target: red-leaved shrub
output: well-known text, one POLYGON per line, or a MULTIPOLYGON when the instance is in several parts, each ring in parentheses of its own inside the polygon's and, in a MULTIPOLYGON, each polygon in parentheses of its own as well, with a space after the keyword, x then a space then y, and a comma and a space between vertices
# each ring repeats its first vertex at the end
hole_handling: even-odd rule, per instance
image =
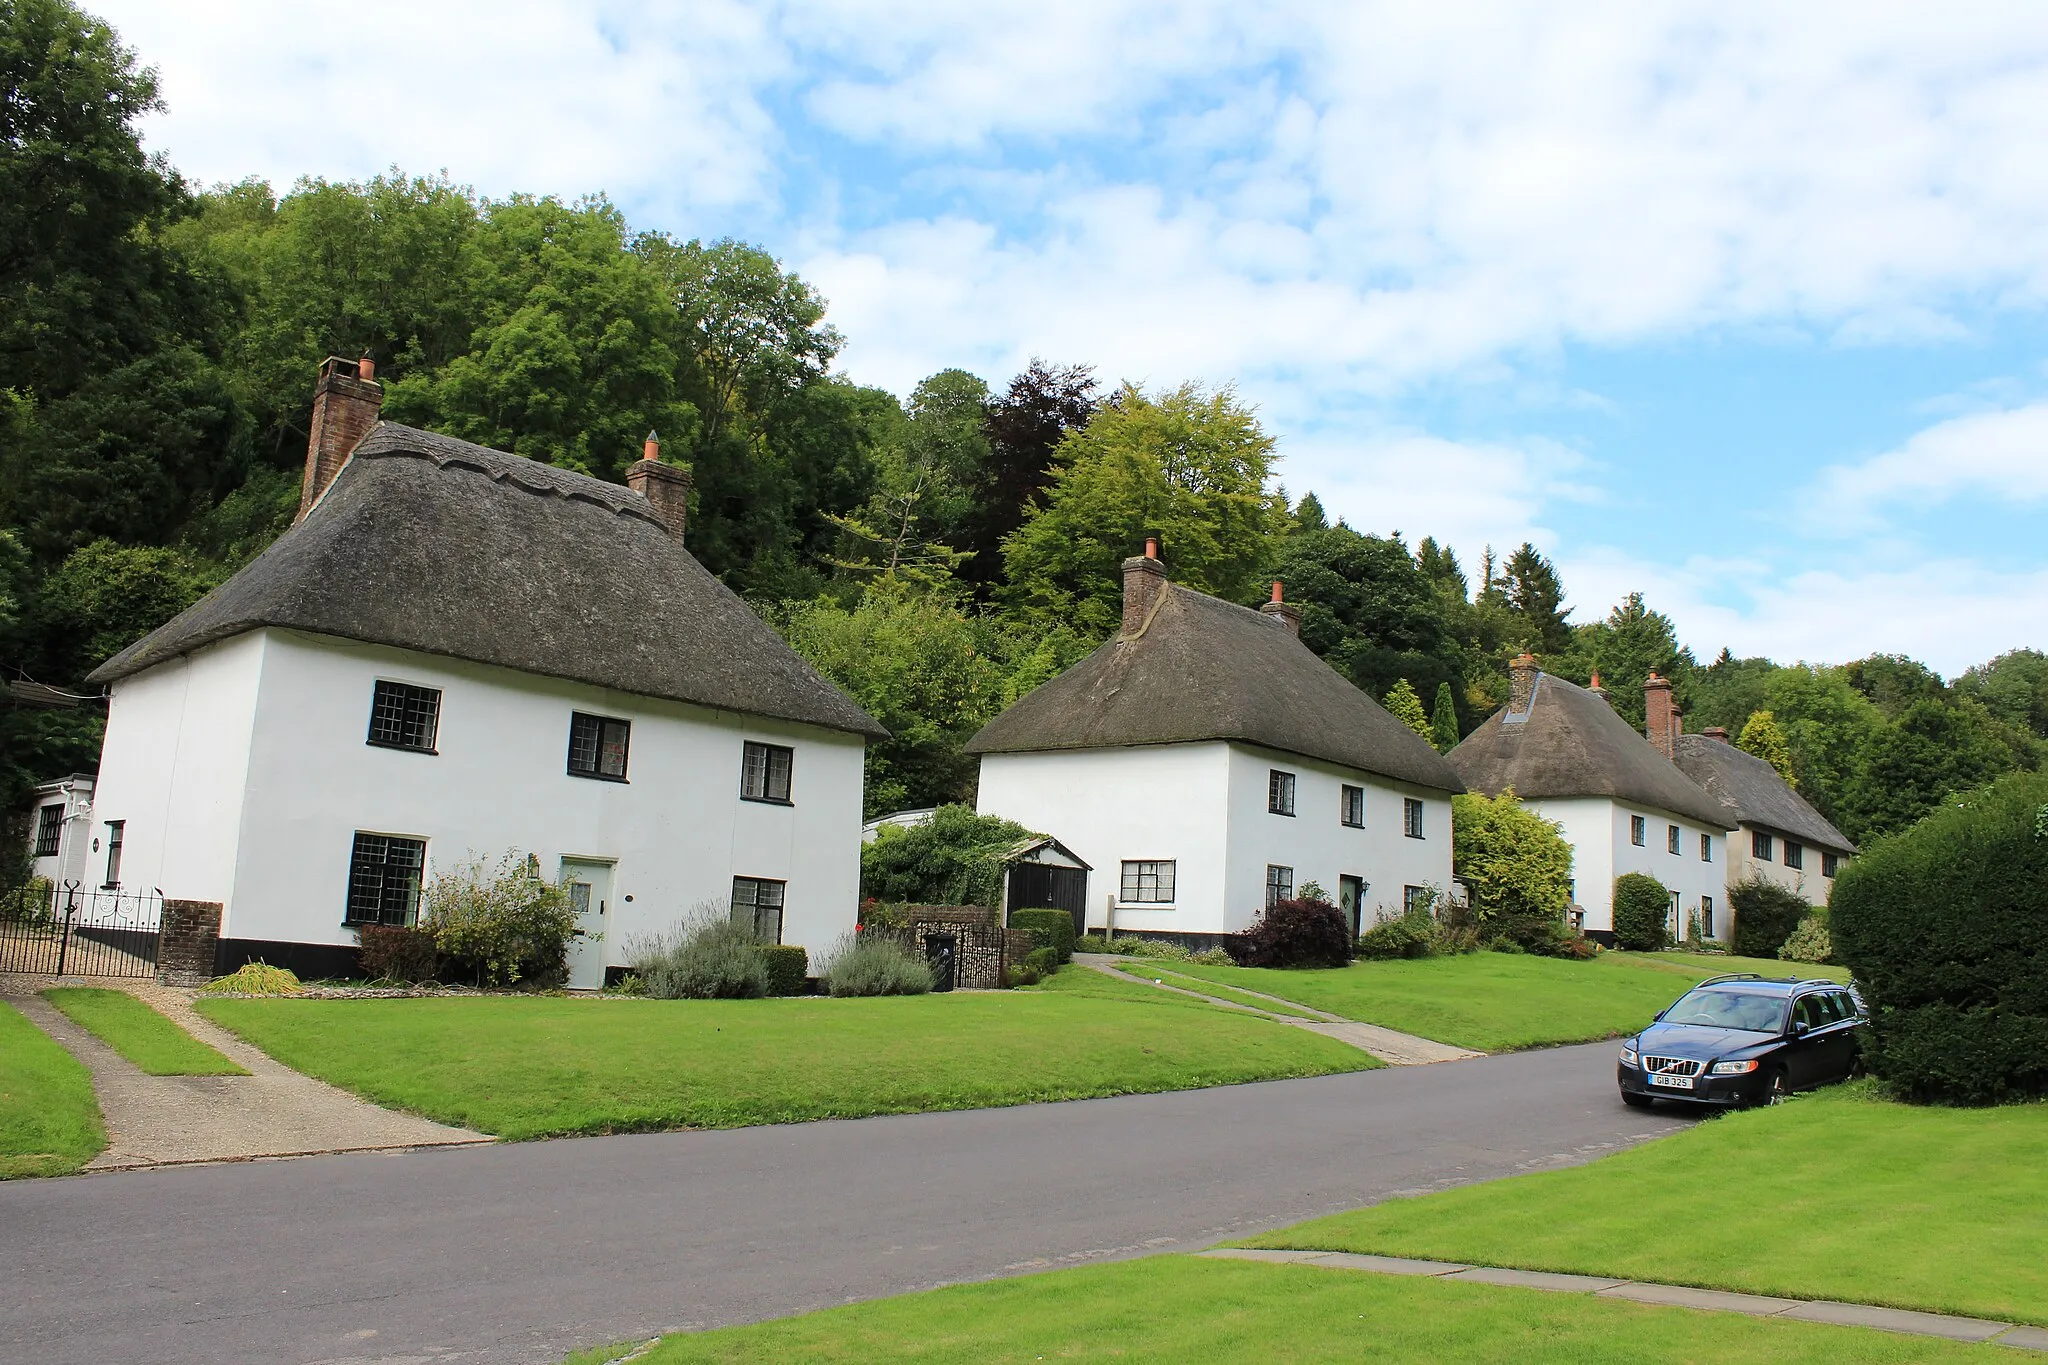
POLYGON ((1345 917, 1338 908, 1324 901, 1298 899, 1275 902, 1251 927, 1225 938, 1223 946, 1239 966, 1287 968, 1347 966, 1353 945, 1345 917))

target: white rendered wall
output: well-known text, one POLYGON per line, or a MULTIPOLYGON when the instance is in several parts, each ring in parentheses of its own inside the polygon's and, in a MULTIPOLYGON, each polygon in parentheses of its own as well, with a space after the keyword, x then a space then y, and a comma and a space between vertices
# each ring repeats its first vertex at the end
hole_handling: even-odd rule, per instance
POLYGON ((1769 829, 1773 842, 1771 859, 1763 860, 1752 857, 1752 833, 1757 827, 1746 824, 1729 837, 1728 883, 1732 885, 1754 876, 1794 890, 1814 906, 1826 906, 1834 881, 1822 875, 1824 851, 1810 844, 1804 845, 1803 869, 1793 869, 1784 865, 1785 836, 1769 829))
POLYGON ((1228 745, 1218 742, 1124 748, 988 755, 981 759, 977 806, 980 813, 1001 816, 1058 840, 1092 867, 1087 891, 1088 925, 1104 926, 1107 898, 1119 892, 1123 860, 1175 861, 1177 898, 1172 906, 1117 905, 1118 929, 1210 933, 1225 931, 1226 798, 1230 759, 1228 745))
POLYGON ((982 761, 977 808, 1057 838, 1091 866, 1088 924, 1104 925, 1107 898, 1120 892, 1122 861, 1174 860, 1176 864, 1176 901, 1171 907, 1118 902, 1115 914, 1119 930, 1214 934, 1247 928, 1263 908, 1266 866, 1292 866, 1297 887, 1316 880, 1334 900, 1342 874, 1361 876, 1369 883, 1362 916, 1369 926, 1377 909, 1398 915, 1406 884, 1448 889, 1452 875, 1449 796, 1390 785, 1385 780, 1310 760, 1216 742, 985 756, 982 761), (1276 816, 1267 811, 1268 774, 1274 767, 1297 774, 1296 817, 1276 816), (1341 825, 1340 787, 1347 783, 1366 788, 1365 826, 1356 830, 1341 825), (1425 838, 1409 839, 1402 834, 1403 795, 1425 800, 1425 838))
POLYGON ((162 890, 166 897, 227 902, 232 896, 252 727, 266 649, 260 632, 210 646, 113 684, 94 804, 93 836, 102 842, 87 861, 88 883, 96 886, 104 877, 108 823, 124 822, 124 845, 120 881, 123 891, 162 890))
POLYGON ((1232 745, 1230 781, 1230 849, 1227 875, 1228 929, 1249 927, 1263 907, 1267 865, 1291 866, 1296 890, 1315 880, 1335 902, 1341 875, 1358 876, 1368 883, 1360 908, 1361 927, 1402 914, 1406 885, 1449 891, 1452 877, 1452 822, 1450 797, 1446 793, 1392 783, 1388 779, 1292 755, 1232 745), (1275 769, 1296 774, 1296 814, 1291 818, 1269 812, 1269 774, 1275 769), (1346 827, 1341 821, 1341 786, 1362 786, 1365 806, 1363 827, 1346 827), (1404 799, 1411 796, 1424 802, 1423 838, 1404 835, 1404 799))
POLYGON ((360 830, 425 839, 428 876, 476 854, 494 863, 508 848, 536 854, 550 877, 566 855, 615 863, 605 960, 623 964, 625 938, 667 926, 700 902, 726 903, 734 874, 787 882, 783 940, 819 954, 856 922, 863 749, 858 737, 707 710, 431 656, 289 632, 263 631, 117 684, 102 767, 100 819, 128 818, 126 863, 136 884, 161 885, 168 896, 222 900, 225 937, 350 945, 355 935, 342 924, 353 835, 360 830), (430 755, 366 745, 373 685, 379 678, 441 689, 437 753, 430 755), (572 777, 564 771, 572 710, 631 720, 627 783, 572 777), (791 806, 740 801, 741 746, 747 738, 794 747, 791 806), (200 736, 215 756, 209 767, 189 761, 200 736), (244 664, 234 674, 205 662, 218 652, 244 664))
POLYGON ((31 876, 46 879, 59 888, 75 882, 79 887, 97 887, 105 865, 91 865, 91 842, 95 835, 92 813, 93 778, 81 777, 75 783, 69 779, 39 788, 26 830, 31 853, 31 876), (33 856, 44 808, 60 804, 64 809, 58 852, 48 856, 33 856))
POLYGON ((1715 939, 1726 941, 1731 920, 1727 905, 1728 841, 1724 831, 1650 808, 1602 798, 1576 798, 1529 801, 1529 808, 1560 824, 1574 854, 1575 899, 1586 911, 1585 929, 1611 932, 1614 881, 1630 873, 1646 873, 1680 894, 1679 935, 1684 935, 1690 913, 1700 907, 1702 897, 1713 898, 1715 939), (1631 841, 1631 816, 1641 816, 1646 824, 1644 845, 1636 846, 1631 841), (1704 832, 1711 837, 1711 861, 1699 859, 1699 837, 1704 832), (1680 827, 1679 853, 1668 852, 1668 826, 1680 827))

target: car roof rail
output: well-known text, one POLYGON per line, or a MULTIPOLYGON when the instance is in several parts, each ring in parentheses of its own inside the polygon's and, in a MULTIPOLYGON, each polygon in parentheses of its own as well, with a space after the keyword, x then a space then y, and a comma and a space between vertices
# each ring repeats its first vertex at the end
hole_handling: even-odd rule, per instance
POLYGON ((1696 987, 1730 981, 1762 981, 1767 979, 1754 972, 1744 972, 1715 975, 1695 983, 1696 987))

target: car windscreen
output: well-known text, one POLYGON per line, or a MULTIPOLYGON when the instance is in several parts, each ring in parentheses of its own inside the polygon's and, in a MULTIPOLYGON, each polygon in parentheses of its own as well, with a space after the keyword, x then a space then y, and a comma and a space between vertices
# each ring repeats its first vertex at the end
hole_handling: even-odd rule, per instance
POLYGON ((1717 987, 1692 990, 1663 1015, 1662 1023, 1685 1024, 1771 1033, 1782 1031, 1786 1001, 1783 995, 1717 987))

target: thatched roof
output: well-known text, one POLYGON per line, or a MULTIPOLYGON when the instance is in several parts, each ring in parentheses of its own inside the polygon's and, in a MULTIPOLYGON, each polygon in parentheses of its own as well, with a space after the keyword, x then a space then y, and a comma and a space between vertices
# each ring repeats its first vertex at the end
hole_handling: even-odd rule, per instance
POLYGON ((251 629, 278 627, 457 658, 642 695, 880 737, 884 729, 808 664, 684 549, 641 495, 620 485, 401 425, 383 422, 362 442, 305 519, 215 591, 96 670, 88 681, 105 684, 251 629))
POLYGON ((1731 818, 1825 850, 1854 854, 1855 845, 1791 787, 1768 761, 1735 747, 1727 741, 1701 734, 1682 735, 1676 760, 1678 767, 1723 804, 1731 818))
POLYGON ((1464 790, 1455 773, 1433 747, 1322 661, 1278 618, 1171 584, 1162 584, 1163 597, 1142 630, 1113 638, 1061 676, 1027 694, 978 733, 968 746, 970 754, 991 754, 1136 746, 1215 740, 1237 741, 1319 760, 1448 793, 1464 790))
POLYGON ((1713 828, 1732 829, 1736 822, 1715 798, 1684 774, 1600 698, 1584 688, 1548 674, 1538 674, 1527 712, 1498 711, 1448 754, 1449 761, 1470 788, 1493 796, 1510 787, 1522 799, 1608 797, 1685 817, 1713 828))

